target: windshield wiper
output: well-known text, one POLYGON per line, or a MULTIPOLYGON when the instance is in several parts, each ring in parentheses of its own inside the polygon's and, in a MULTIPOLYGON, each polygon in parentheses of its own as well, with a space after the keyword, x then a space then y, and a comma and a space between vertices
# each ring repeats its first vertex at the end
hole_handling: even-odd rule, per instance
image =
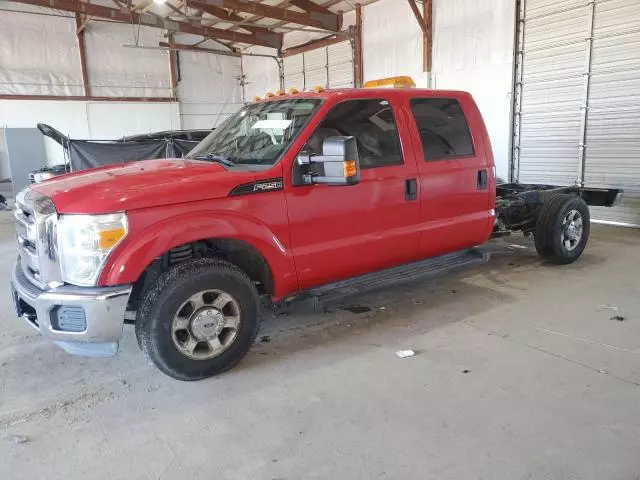
POLYGON ((197 155, 193 157, 194 159, 210 161, 222 164, 226 166, 234 167, 235 163, 231 161, 226 157, 221 156, 213 154, 206 154, 204 155, 197 155))

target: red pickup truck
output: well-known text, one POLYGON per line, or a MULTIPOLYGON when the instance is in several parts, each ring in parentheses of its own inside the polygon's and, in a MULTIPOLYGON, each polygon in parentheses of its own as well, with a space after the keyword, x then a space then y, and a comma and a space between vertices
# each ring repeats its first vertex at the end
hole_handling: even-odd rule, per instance
POLYGON ((407 88, 367 88, 281 94, 247 105, 207 137, 183 159, 147 161, 65 175, 27 188, 17 196, 15 215, 19 255, 11 278, 17 314, 70 353, 106 356, 116 354, 127 312, 135 312, 135 334, 142 350, 161 371, 180 380, 202 379, 230 369, 248 352, 258 333, 260 294, 277 302, 308 290, 320 296, 335 290, 346 294, 382 282, 437 274, 487 259, 475 247, 495 236, 517 231, 533 234, 538 254, 554 263, 569 263, 579 258, 589 238, 589 205, 612 205, 620 192, 569 186, 497 184, 490 141, 478 107, 468 93, 407 88))

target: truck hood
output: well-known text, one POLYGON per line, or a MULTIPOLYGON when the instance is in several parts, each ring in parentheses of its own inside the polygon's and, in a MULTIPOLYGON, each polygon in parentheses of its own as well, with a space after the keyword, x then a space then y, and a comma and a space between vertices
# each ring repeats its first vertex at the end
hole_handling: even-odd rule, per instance
POLYGON ((244 171, 240 172, 228 171, 221 165, 203 161, 176 159, 162 159, 136 162, 93 169, 88 171, 63 175, 30 187, 38 192, 51 198, 59 213, 95 214, 100 213, 108 213, 164 205, 226 197, 235 186, 253 181, 255 177, 254 173, 244 171))

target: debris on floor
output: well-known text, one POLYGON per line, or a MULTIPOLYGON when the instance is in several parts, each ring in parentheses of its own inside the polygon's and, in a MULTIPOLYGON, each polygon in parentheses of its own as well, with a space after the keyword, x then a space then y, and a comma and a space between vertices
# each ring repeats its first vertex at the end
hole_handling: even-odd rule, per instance
POLYGON ((599 305, 598 308, 604 310, 609 310, 615 312, 616 314, 608 318, 611 320, 619 321, 621 322, 625 320, 625 317, 619 314, 620 310, 620 307, 615 305, 603 304, 605 305, 599 305))
POLYGON ((400 350, 395 352, 395 355, 400 358, 403 358, 415 356, 415 352, 416 351, 408 349, 410 350, 400 350))
POLYGON ((611 310, 617 312, 619 311, 619 307, 614 305, 611 305, 605 304, 603 305, 599 305, 599 307, 598 308, 606 310, 611 310))
POLYGON ((465 369, 461 371, 463 372, 461 373, 466 374, 471 372, 471 370, 467 369, 465 369))
POLYGON ((263 335, 260 339, 261 342, 263 343, 267 343, 271 341, 271 339, 269 335, 263 335))
POLYGON ((17 435, 13 434, 15 435, 9 435, 5 436, 5 440, 11 441, 17 444, 23 444, 29 442, 30 439, 28 437, 21 435, 17 435))
POLYGON ((353 305, 355 306, 345 306, 340 308, 343 310, 348 311, 352 313, 357 314, 369 312, 371 311, 370 307, 357 305, 353 305))

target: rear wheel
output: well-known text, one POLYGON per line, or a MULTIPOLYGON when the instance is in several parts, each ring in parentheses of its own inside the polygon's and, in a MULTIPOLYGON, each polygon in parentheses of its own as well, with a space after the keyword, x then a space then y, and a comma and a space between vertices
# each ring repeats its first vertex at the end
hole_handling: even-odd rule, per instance
POLYGON ((558 194, 552 196, 543 204, 536 223, 535 240, 536 249, 539 255, 550 262, 558 264, 566 264, 571 263, 578 259, 586 246, 590 231, 590 218, 588 206, 583 199, 578 196, 569 194, 558 194))
POLYGON ((543 256, 545 250, 538 235, 534 233, 534 244, 538 255, 543 256))
POLYGON ((198 259, 179 264, 162 274, 142 299, 136 323, 136 335, 144 353, 162 372, 178 380, 197 380, 221 373, 233 367, 248 352, 256 337, 259 325, 259 297, 253 283, 244 272, 227 262, 210 259, 198 259))

